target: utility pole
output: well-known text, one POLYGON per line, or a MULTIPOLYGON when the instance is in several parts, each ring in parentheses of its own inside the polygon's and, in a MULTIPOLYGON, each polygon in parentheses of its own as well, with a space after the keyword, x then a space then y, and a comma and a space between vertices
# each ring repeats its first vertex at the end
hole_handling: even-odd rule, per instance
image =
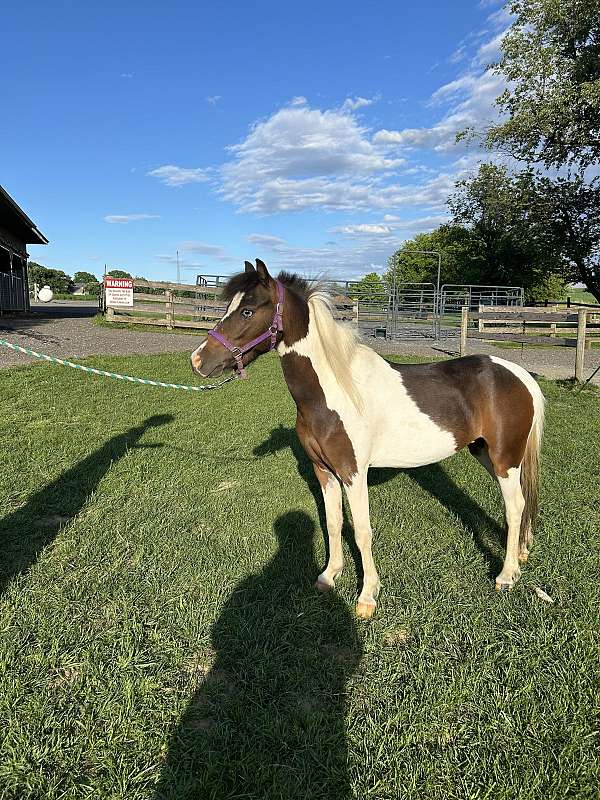
POLYGON ((181 283, 180 274, 179 255, 178 248, 176 251, 177 275, 177 283, 181 283))

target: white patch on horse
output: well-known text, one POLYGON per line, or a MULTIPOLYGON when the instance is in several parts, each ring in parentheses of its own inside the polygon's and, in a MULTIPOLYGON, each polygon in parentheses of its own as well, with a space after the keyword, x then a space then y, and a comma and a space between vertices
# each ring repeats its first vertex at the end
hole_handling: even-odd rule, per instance
POLYGON ((309 323, 307 336, 288 347, 283 342, 277 347, 280 355, 293 352, 309 358, 323 390, 328 408, 338 414, 353 446, 359 472, 371 466, 382 467, 414 467, 437 462, 457 452, 457 444, 454 436, 441 428, 427 415, 421 411, 404 387, 400 373, 369 348, 358 345, 352 355, 352 361, 346 366, 351 370, 355 385, 362 401, 362 409, 359 411, 348 395, 340 386, 328 363, 324 353, 327 342, 320 342, 313 317, 314 309, 309 301, 309 323))
POLYGON ((225 313, 219 322, 222 322, 226 319, 238 309, 244 296, 244 292, 237 292, 231 301, 225 313))

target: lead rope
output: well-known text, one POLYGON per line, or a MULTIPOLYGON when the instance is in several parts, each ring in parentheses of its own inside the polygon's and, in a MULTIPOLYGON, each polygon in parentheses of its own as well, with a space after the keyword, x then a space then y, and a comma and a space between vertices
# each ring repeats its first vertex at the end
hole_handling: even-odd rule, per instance
POLYGON ((40 353, 30 349, 13 344, 4 339, 0 339, 0 346, 46 361, 97 375, 144 385, 156 386, 157 387, 190 391, 200 391, 216 389, 237 378, 236 373, 215 384, 208 384, 196 386, 168 383, 100 370, 55 357, 40 353))

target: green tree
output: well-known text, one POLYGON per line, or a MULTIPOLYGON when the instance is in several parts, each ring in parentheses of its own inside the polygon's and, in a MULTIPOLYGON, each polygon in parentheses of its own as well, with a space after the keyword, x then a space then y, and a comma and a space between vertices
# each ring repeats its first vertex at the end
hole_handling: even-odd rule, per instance
POLYGON ((588 182, 584 176, 550 178, 544 175, 537 175, 535 180, 537 215, 546 219, 549 231, 549 247, 557 255, 560 262, 560 274, 565 281, 584 283, 596 299, 600 303, 600 177, 588 182))
POLYGON ((548 217, 539 202, 535 176, 529 171, 512 176, 506 168, 491 164, 483 164, 476 175, 457 183, 455 192, 448 201, 455 223, 469 227, 471 234, 472 256, 479 267, 476 283, 523 286, 527 290, 544 280, 552 273, 560 273, 561 258, 551 246, 554 240, 548 217))
POLYGON ((118 269, 114 269, 107 272, 107 276, 117 278, 132 278, 131 274, 125 271, 118 269))
POLYGON ((74 273, 73 279, 74 283, 81 284, 98 283, 96 276, 89 272, 85 271, 78 271, 74 273))
POLYGON ((29 262, 28 267, 28 274, 30 286, 36 283, 41 287, 48 285, 55 292, 60 292, 64 293, 68 292, 72 284, 72 278, 61 270, 50 268, 35 262, 29 262))
POLYGON ((510 6, 514 21, 502 41, 502 58, 491 69, 506 81, 506 90, 495 100, 503 115, 498 124, 489 126, 482 138, 489 149, 507 153, 525 164, 530 185, 532 216, 546 220, 545 231, 548 256, 560 265, 559 273, 564 279, 582 281, 600 302, 599 228, 600 178, 593 178, 588 167, 600 161, 600 0, 513 0, 510 6), (531 171, 532 166, 545 170, 534 175, 531 171), (556 178, 550 175, 558 169, 562 171, 556 178))
POLYGON ((491 69, 506 80, 507 88, 495 101, 505 117, 486 131, 485 142, 490 149, 500 149, 529 164, 540 163, 547 167, 573 166, 580 172, 589 165, 600 160, 600 0, 513 0, 509 5, 514 21, 502 41, 502 58, 491 69))
POLYGON ((349 294, 351 298, 358 298, 365 301, 375 301, 385 299, 385 286, 381 277, 375 271, 367 274, 350 287, 349 294))

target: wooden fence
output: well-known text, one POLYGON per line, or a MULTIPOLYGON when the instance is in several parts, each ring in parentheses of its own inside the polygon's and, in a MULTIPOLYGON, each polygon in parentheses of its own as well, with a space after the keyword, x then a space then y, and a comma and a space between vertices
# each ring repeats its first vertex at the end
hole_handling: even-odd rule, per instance
POLYGON ((583 381, 585 350, 590 348, 592 342, 600 341, 596 334, 600 333, 600 309, 579 307, 576 313, 565 311, 556 311, 550 308, 524 307, 511 309, 482 307, 475 313, 466 306, 461 309, 460 355, 467 355, 467 339, 477 339, 491 341, 504 341, 532 345, 546 345, 571 347, 575 348, 575 379, 583 381), (477 322, 477 330, 468 328, 471 321, 477 322), (514 330, 515 325, 519 326, 520 330, 514 330))
MULTIPOLYGON (((157 326, 172 330, 176 328, 187 328, 205 330, 212 328, 217 320, 223 316, 226 306, 219 298, 224 285, 193 285, 139 280, 135 279, 134 284, 134 304, 132 308, 106 306, 105 311, 106 319, 111 322, 157 326), (153 294, 142 290, 152 290, 153 294)), ((343 295, 334 297, 336 311, 335 316, 341 320, 352 320, 356 322, 358 318, 358 303, 343 295)))
POLYGON ((177 328, 190 328, 205 330, 212 328, 217 320, 224 314, 225 305, 218 298, 223 287, 193 285, 152 281, 134 280, 134 308, 112 307, 105 307, 106 319, 112 322, 147 325, 165 327, 170 330, 177 328), (155 290, 152 292, 143 292, 144 289, 155 290), (193 296, 185 296, 193 293, 193 296))

